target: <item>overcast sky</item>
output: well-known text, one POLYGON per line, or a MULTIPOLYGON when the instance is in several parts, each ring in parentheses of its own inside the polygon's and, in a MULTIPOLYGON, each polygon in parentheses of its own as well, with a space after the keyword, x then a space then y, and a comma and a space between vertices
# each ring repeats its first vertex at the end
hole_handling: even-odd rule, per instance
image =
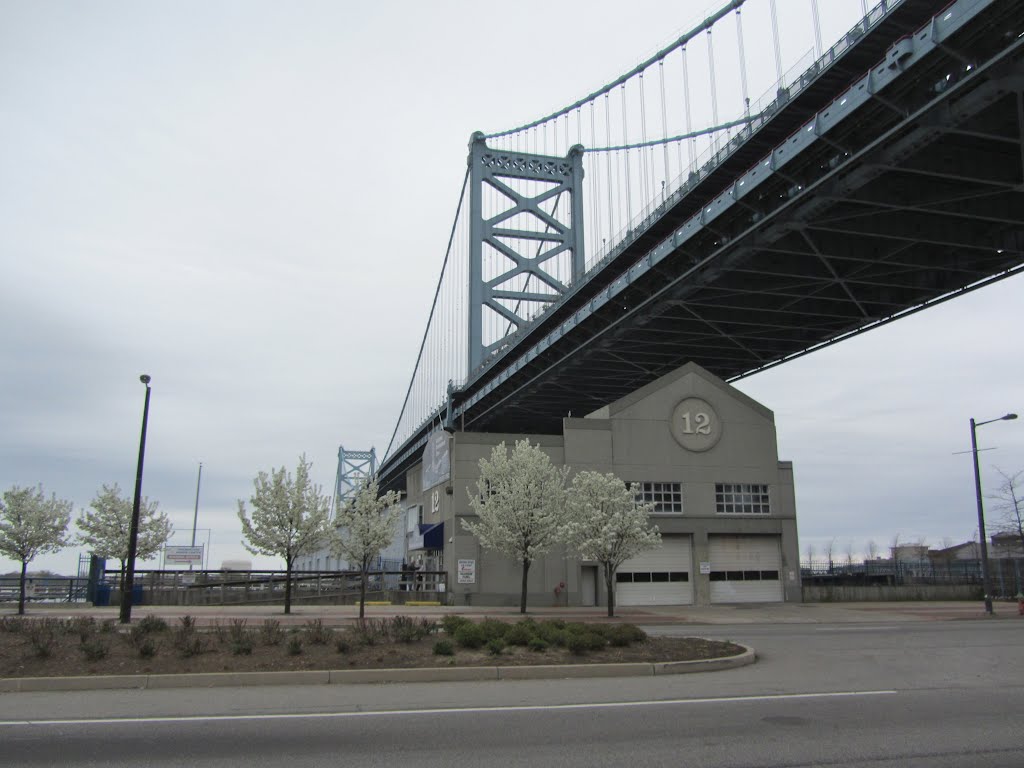
MULTIPOLYGON (((39 484, 83 508, 104 482, 133 488, 144 392, 139 373, 154 377, 143 493, 159 501, 178 529, 173 544, 190 540, 198 461, 204 463, 197 538, 211 541, 210 566, 244 556, 234 500, 248 498, 256 471, 294 463, 305 451, 327 493, 335 475, 337 447, 385 450, 409 379, 458 198, 470 133, 519 125, 588 94, 690 26, 707 9, 705 2, 519 2, 514 6, 466 2, 46 2, 0 0, 0 488, 39 484)), ((1024 410, 1021 281, 1019 276, 742 382, 738 387, 775 411, 782 458, 794 460, 802 553, 835 537, 838 549, 892 540, 964 541, 977 529, 970 458, 968 421, 1024 410)), ((1012 472, 1024 468, 1024 419, 981 428, 984 482, 994 484, 994 464, 1012 472)), ((860 0, 821 2, 824 45, 830 45, 860 9, 860 0)), ((745 28, 752 71, 775 71, 762 23, 745 28)), ((781 0, 783 37, 809 29, 809 1, 781 0)), ((79 547, 37 560, 34 566, 73 572, 79 547)), ((786 53, 793 62, 806 50, 797 40, 786 53)), ((279 567, 278 560, 256 557, 256 567, 279 567)), ((0 558, 0 572, 16 567, 0 558)))

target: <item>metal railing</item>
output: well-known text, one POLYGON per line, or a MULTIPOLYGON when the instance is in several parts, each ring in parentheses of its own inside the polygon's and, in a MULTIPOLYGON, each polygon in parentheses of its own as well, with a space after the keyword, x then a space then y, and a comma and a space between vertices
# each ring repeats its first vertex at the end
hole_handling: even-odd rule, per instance
MULTIPOLYGON (((87 589, 88 579, 75 577, 33 577, 26 580, 26 601, 39 602, 60 603, 85 602, 87 598, 87 589)), ((16 577, 0 577, 0 603, 15 602, 19 601, 19 589, 20 579, 16 577)))
MULTIPOLYGON (((802 584, 809 586, 861 586, 880 585, 899 586, 922 585, 982 585, 981 562, 977 559, 955 560, 880 560, 855 563, 839 560, 817 559, 800 563, 802 584)), ((989 562, 993 595, 997 598, 1013 598, 1024 590, 1024 558, 991 558, 989 562)))

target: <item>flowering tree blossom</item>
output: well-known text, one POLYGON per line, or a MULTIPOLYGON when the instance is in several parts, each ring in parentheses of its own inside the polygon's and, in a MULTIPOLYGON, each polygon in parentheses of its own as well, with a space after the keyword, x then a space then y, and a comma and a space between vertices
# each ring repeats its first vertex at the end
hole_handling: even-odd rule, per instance
POLYGON ((284 557, 286 567, 285 598, 284 614, 291 614, 291 576, 295 559, 316 550, 329 536, 329 516, 330 498, 321 493, 321 487, 312 483, 309 474, 311 465, 302 454, 294 477, 283 468, 271 470, 271 474, 261 471, 254 480, 254 495, 249 498, 253 508, 251 523, 247 517, 244 502, 239 499, 237 512, 246 541, 242 545, 253 554, 284 557))
MULTIPOLYGON (((122 495, 117 483, 112 486, 103 485, 90 504, 91 510, 83 510, 76 523, 80 533, 77 539, 89 548, 92 553, 99 557, 120 560, 120 584, 122 588, 129 554, 130 530, 134 500, 122 495)), ((169 539, 174 530, 166 513, 158 511, 158 502, 149 502, 148 497, 141 500, 136 556, 140 560, 148 559, 160 551, 169 539)))
POLYGON ((398 491, 390 491, 380 496, 377 480, 370 480, 362 483, 351 498, 337 511, 335 522, 337 527, 331 546, 337 556, 342 557, 350 563, 358 563, 360 568, 360 602, 359 617, 361 621, 364 617, 367 576, 370 563, 392 542, 401 511, 399 504, 400 497, 398 491))
POLYGON ((25 589, 27 564, 39 554, 56 551, 68 545, 66 530, 70 521, 72 502, 58 499, 53 494, 49 500, 44 495, 41 485, 34 489, 14 486, 4 492, 0 504, 0 553, 21 563, 18 611, 19 616, 25 612, 25 589))
POLYGON ((476 521, 462 520, 462 526, 479 540, 482 546, 517 560, 522 563, 521 613, 526 613, 528 572, 533 561, 563 539, 563 529, 566 521, 565 482, 568 470, 556 468, 540 447, 531 445, 528 440, 517 441, 510 453, 503 442, 493 449, 490 459, 480 459, 480 474, 477 484, 477 496, 470 493, 469 504, 479 517, 476 521))
POLYGON ((615 573, 624 562, 642 552, 660 546, 661 537, 657 527, 650 524, 648 518, 655 505, 638 502, 635 495, 615 474, 584 471, 575 476, 568 494, 569 521, 566 527, 566 536, 569 546, 583 559, 598 562, 603 570, 608 598, 608 617, 614 616, 615 598, 615 573))

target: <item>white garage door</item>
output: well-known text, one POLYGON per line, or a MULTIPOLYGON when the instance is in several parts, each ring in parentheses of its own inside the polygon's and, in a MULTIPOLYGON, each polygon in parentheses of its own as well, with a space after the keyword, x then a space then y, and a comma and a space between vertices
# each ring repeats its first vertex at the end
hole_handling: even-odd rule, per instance
POLYGON ((616 573, 616 603, 621 606, 693 604, 691 573, 691 536, 663 536, 661 547, 646 552, 625 562, 616 573))
POLYGON ((780 540, 778 536, 709 536, 709 547, 711 568, 710 579, 710 597, 712 603, 781 602, 783 598, 781 570, 780 540))

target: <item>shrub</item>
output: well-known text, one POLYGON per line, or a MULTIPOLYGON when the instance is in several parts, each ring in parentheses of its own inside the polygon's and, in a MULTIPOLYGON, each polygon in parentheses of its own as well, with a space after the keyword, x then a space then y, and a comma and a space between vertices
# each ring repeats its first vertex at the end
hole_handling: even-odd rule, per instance
POLYGON ((536 652, 545 652, 549 647, 549 645, 546 641, 539 637, 534 637, 529 641, 528 646, 529 649, 536 652))
POLYGON ((300 638, 297 634, 290 636, 287 646, 287 653, 293 656, 302 654, 302 643, 300 638))
POLYGON ((434 655, 453 656, 455 653, 455 649, 451 641, 447 640, 439 640, 434 643, 433 650, 434 655))
POLYGON ((273 646, 279 645, 283 640, 285 636, 285 631, 281 628, 280 621, 276 619, 266 619, 260 627, 260 638, 263 644, 273 646))
POLYGON ((43 619, 26 622, 24 629, 34 653, 38 658, 49 658, 58 643, 58 634, 61 628, 59 621, 54 619, 43 619))
POLYGON ((26 620, 17 617, 9 616, 2 616, 0 619, 0 632, 17 633, 23 631, 26 620))
POLYGON ((565 622, 561 620, 547 620, 537 624, 535 632, 536 636, 546 641, 549 645, 564 646, 566 637, 565 622))
POLYGON ((501 655, 506 646, 505 641, 501 638, 493 638, 487 642, 487 649, 491 655, 501 655))
POLYGON ((582 631, 568 632, 566 646, 570 652, 576 655, 582 655, 590 651, 601 650, 606 646, 607 642, 604 637, 594 632, 582 631))
POLYGON ((113 619, 108 619, 101 622, 99 626, 99 632, 102 634, 111 634, 115 632, 116 626, 116 621, 113 619))
POLYGON ((456 630, 454 637, 457 644, 462 647, 474 649, 479 648, 484 645, 487 639, 482 629, 478 625, 471 623, 467 623, 456 630))
POLYGON ((108 655, 109 649, 109 645, 101 639, 96 638, 82 642, 80 646, 80 650, 87 661, 99 661, 103 659, 108 655))
POLYGON ((441 620, 441 626, 446 634, 453 637, 459 628, 472 623, 469 619, 459 615, 446 615, 441 620))
POLYGON ((390 620, 388 631, 389 635, 394 642, 412 643, 426 637, 434 631, 435 625, 429 619, 415 619, 405 616, 397 616, 390 620))
POLYGON ((318 618, 307 622, 305 626, 305 634, 310 643, 316 645, 325 645, 329 643, 333 637, 334 633, 330 628, 324 626, 322 619, 318 618))
POLYGON ((152 658, 157 654, 158 646, 155 640, 148 636, 148 634, 144 634, 142 640, 135 645, 137 651, 140 657, 146 659, 152 658))
POLYGON ((348 639, 343 634, 336 639, 335 645, 337 652, 343 654, 348 653, 351 649, 351 645, 348 639))
POLYGON ((213 635, 219 644, 224 644, 228 639, 228 631, 226 627, 222 625, 219 619, 215 619, 211 629, 213 635))
POLYGON ((153 615, 148 615, 139 620, 138 625, 143 633, 160 633, 165 632, 168 628, 167 622, 161 617, 153 615))
POLYGON ((487 641, 498 638, 504 638, 510 627, 511 626, 499 620, 486 618, 478 625, 484 634, 487 641))
POLYGON ((637 626, 630 624, 623 624, 609 627, 605 634, 608 641, 612 646, 619 647, 627 647, 636 642, 643 642, 647 637, 645 632, 637 626))
POLYGON ((188 615, 180 618, 179 626, 174 629, 171 639, 172 646, 177 650, 182 657, 187 658, 198 655, 204 650, 203 638, 197 633, 195 619, 188 615))
POLYGON ((68 622, 67 633, 78 636, 80 643, 85 644, 96 632, 97 626, 94 617, 75 617, 68 622))
POLYGON ((510 627, 504 638, 505 642, 510 645, 521 646, 527 646, 534 635, 531 626, 525 624, 521 622, 510 627))
POLYGON ((232 640, 231 645, 231 651, 233 655, 251 655, 253 650, 253 641, 250 635, 245 637, 232 640))

